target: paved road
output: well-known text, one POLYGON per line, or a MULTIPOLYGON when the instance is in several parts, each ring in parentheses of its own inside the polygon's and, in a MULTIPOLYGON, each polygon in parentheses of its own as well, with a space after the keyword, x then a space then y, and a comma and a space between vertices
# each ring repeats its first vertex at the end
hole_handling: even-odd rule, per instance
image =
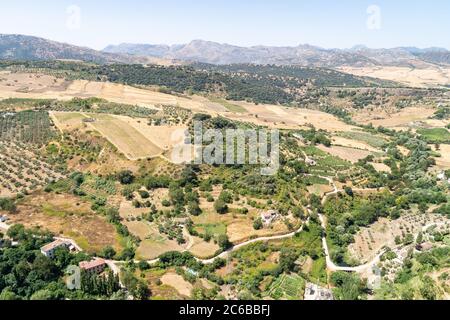
MULTIPOLYGON (((297 230, 287 234, 274 236, 255 238, 234 246, 228 250, 210 259, 202 259, 196 258, 196 260, 207 265, 213 263, 215 259, 220 258, 225 259, 232 253, 248 245, 259 242, 264 242, 276 240, 280 240, 290 238, 303 231, 304 225, 309 223, 309 219, 297 230)), ((325 252, 327 268, 331 271, 344 271, 361 273, 366 271, 379 262, 380 258, 384 253, 383 251, 371 261, 363 265, 355 267, 341 267, 334 264, 330 257, 325 234, 322 239, 322 244, 325 252)), ((334 195, 344 190, 339 190, 334 182, 333 178, 330 177, 318 176, 328 181, 333 187, 333 191, 325 194, 322 200, 323 205, 329 197, 334 195)), ((124 261, 118 261, 108 260, 107 263, 115 273, 119 273, 120 269, 117 265, 124 261)), ((320 220, 323 228, 326 230, 326 222, 323 215, 319 215, 320 220)), ((5 223, 0 223, 0 228, 7 230, 11 227, 5 223)), ((146 261, 151 265, 159 262, 159 259, 155 259, 146 261)), ((192 247, 192 238, 189 238, 188 247, 192 247)), ((355 189, 355 191, 362 191, 367 189, 355 189)), ((76 244, 74 240, 70 239, 66 239, 68 240, 76 244)), ((311 210, 307 210, 311 213, 311 210)))
MULTIPOLYGON (((330 256, 326 237, 326 233, 322 238, 322 245, 325 253, 327 269, 332 272, 339 271, 353 272, 360 273, 364 273, 379 263, 381 256, 386 252, 384 251, 380 252, 375 258, 366 264, 354 267, 345 267, 337 266, 332 260, 330 256)), ((322 205, 324 205, 328 199, 330 197, 339 193, 343 191, 338 189, 332 178, 328 177, 321 176, 319 177, 329 181, 333 188, 333 191, 325 194, 322 200, 322 205)), ((323 229, 326 230, 327 226, 325 217, 319 213, 319 218, 323 229)), ((353 191, 361 191, 367 189, 356 189, 353 191)))
MULTIPOLYGON (((252 239, 237 245, 215 257, 210 259, 198 259, 196 260, 205 264, 209 264, 213 263, 215 259, 220 258, 226 258, 233 252, 238 250, 243 247, 247 246, 247 245, 259 242, 264 242, 276 240, 280 240, 289 238, 293 237, 298 233, 302 232, 305 224, 304 224, 296 231, 292 232, 288 234, 275 236, 263 237, 252 239)), ((308 224, 309 220, 305 223, 308 224)))

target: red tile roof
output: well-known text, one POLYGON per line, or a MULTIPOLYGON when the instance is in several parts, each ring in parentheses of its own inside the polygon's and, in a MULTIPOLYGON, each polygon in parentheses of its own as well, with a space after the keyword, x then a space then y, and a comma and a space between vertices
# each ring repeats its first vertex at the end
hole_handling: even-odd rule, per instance
POLYGON ((85 270, 89 270, 97 267, 105 265, 106 263, 104 259, 94 259, 96 260, 88 261, 84 261, 79 263, 79 267, 85 270))

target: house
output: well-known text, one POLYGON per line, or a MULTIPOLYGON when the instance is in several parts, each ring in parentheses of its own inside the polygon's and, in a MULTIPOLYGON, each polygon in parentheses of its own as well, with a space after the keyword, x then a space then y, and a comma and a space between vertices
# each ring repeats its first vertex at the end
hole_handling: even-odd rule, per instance
POLYGON ((105 269, 107 265, 105 260, 97 258, 91 261, 84 261, 79 263, 79 267, 89 273, 98 273, 96 274, 102 273, 105 269))
POLYGON ((307 283, 305 289, 304 300, 310 300, 308 301, 315 300, 334 300, 334 298, 331 290, 324 288, 318 286, 312 283, 307 283))
POLYGON ((46 245, 41 248, 41 253, 47 257, 51 259, 54 258, 54 254, 57 249, 60 248, 66 248, 70 250, 71 252, 73 249, 73 247, 71 243, 67 241, 60 240, 56 240, 46 245))
POLYGON ((268 226, 277 219, 278 215, 278 212, 274 210, 269 210, 269 211, 261 213, 261 217, 262 221, 265 226, 268 226))

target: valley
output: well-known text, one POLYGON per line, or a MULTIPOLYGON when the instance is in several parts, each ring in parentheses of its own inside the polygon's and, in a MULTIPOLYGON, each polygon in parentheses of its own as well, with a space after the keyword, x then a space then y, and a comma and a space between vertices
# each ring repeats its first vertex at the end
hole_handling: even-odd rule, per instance
MULTIPOLYGON (((153 300, 187 299, 294 300, 308 299, 316 287, 327 299, 344 300, 389 299, 446 299, 450 293, 447 281, 450 226, 449 204, 449 139, 450 109, 444 68, 434 71, 418 69, 408 72, 392 67, 339 67, 339 71, 310 66, 234 64, 226 65, 208 65, 204 63, 149 65, 50 60, 10 61, 0 61, 0 238, 3 252, 28 251, 61 269, 51 282, 60 286, 60 296, 66 299, 106 299, 116 294, 120 299, 153 300), (227 131, 260 133, 269 129, 279 129, 279 169, 272 175, 261 175, 263 164, 235 163, 175 163, 171 157, 178 144, 194 141, 195 121, 201 121, 205 129, 224 135, 227 131), (108 277, 121 285, 120 289, 111 284, 107 291, 86 287, 73 291, 64 288, 62 269, 67 263, 105 260, 108 277), (52 259, 39 253, 41 248, 59 239, 70 239, 79 249, 75 252, 61 248, 52 259)), ((243 148, 245 152, 264 143, 244 138, 243 148)), ((16 291, 26 299, 37 292, 16 291)), ((196 152, 205 152, 208 146, 204 142, 196 152)), ((347 51, 341 58, 350 59, 347 51)))

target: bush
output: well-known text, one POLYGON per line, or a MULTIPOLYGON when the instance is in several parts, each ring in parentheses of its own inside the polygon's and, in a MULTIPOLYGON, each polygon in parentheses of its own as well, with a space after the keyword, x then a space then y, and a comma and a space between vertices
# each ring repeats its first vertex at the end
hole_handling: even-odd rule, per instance
POLYGON ((220 199, 218 199, 214 204, 214 208, 218 214, 224 214, 228 213, 229 208, 228 207, 224 200, 220 199))
POLYGON ((254 222, 253 226, 255 230, 259 230, 263 228, 263 223, 261 218, 257 218, 254 222))
POLYGON ((117 178, 121 184, 126 185, 133 183, 133 182, 135 178, 132 172, 128 170, 124 171, 122 171, 117 174, 117 178))

